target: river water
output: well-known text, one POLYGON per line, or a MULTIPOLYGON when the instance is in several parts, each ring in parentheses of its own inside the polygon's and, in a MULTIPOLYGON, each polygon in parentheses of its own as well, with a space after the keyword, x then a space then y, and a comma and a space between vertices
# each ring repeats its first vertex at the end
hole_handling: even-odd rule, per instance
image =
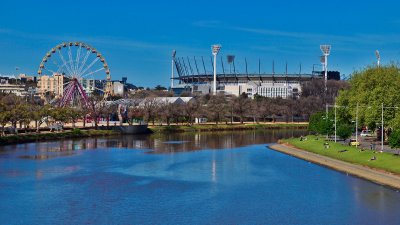
POLYGON ((0 224, 400 224, 400 195, 397 191, 271 150, 266 146, 281 137, 300 136, 304 131, 284 130, 252 131, 205 133, 187 133, 168 135, 127 136, 107 138, 94 138, 23 144, 0 147, 0 224))

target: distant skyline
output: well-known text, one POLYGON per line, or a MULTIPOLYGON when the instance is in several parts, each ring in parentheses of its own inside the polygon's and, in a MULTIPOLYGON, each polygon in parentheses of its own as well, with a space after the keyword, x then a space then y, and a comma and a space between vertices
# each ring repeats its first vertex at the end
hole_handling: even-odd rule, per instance
POLYGON ((128 81, 138 86, 153 87, 159 84, 168 87, 171 70, 170 66, 172 49, 176 49, 178 57, 204 57, 209 61, 211 54, 210 46, 217 43, 223 45, 218 58, 231 54, 235 55, 238 70, 244 71, 244 60, 246 56, 251 72, 258 71, 258 59, 261 59, 261 72, 272 72, 272 61, 275 61, 275 72, 285 72, 285 64, 288 63, 288 73, 298 73, 300 63, 303 73, 310 73, 314 64, 320 69, 319 58, 322 54, 319 48, 319 44, 331 44, 332 48, 328 62, 329 70, 336 70, 347 76, 354 71, 376 63, 375 50, 379 50, 381 54, 381 65, 400 61, 400 16, 398 16, 399 2, 383 0, 378 2, 320 1, 239 1, 235 0, 227 1, 147 1, 143 2, 119 1, 110 2, 92 1, 20 1, 2 0, 0 11, 0 74, 9 75, 21 73, 36 75, 40 62, 46 52, 61 42, 76 41, 83 41, 97 48, 105 57, 110 67, 112 79, 120 79, 124 76, 128 76, 128 81))

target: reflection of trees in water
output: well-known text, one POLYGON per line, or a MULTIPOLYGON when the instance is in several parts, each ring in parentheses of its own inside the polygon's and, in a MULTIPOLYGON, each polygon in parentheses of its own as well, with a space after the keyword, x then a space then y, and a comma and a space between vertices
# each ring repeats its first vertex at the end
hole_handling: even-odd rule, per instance
POLYGON ((237 131, 208 132, 194 133, 178 133, 164 134, 142 135, 127 135, 115 137, 87 138, 83 139, 63 140, 51 142, 40 142, 32 144, 20 145, 15 145, 14 149, 33 149, 41 153, 51 154, 56 157, 61 156, 73 155, 77 150, 96 149, 118 148, 135 149, 147 149, 154 150, 154 153, 167 153, 187 151, 193 151, 203 149, 226 149, 256 144, 272 143, 282 138, 295 137, 308 133, 304 130, 298 130, 278 129, 276 130, 237 131))
POLYGON ((160 135, 153 135, 141 140, 135 139, 132 136, 128 137, 128 144, 131 140, 134 146, 140 146, 136 142, 140 142, 141 147, 151 149, 158 153, 189 151, 204 149, 222 149, 239 147, 249 145, 271 143, 276 142, 279 138, 295 137, 306 134, 307 131, 303 130, 263 130, 261 131, 239 131, 213 132, 191 133, 180 133, 160 135), (174 141, 174 143, 170 143, 170 141, 174 141))

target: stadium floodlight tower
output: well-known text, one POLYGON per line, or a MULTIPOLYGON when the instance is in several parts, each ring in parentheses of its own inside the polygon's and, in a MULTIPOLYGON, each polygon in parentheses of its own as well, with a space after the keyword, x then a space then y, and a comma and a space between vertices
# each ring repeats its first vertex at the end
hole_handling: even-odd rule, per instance
POLYGON ((376 50, 375 53, 377 60, 377 65, 379 69, 380 66, 380 54, 378 50, 376 50))
POLYGON ((174 86, 174 65, 176 53, 176 50, 173 50, 172 53, 172 57, 171 72, 171 90, 174 86))
POLYGON ((227 58, 228 63, 230 67, 230 74, 232 74, 231 67, 231 66, 234 61, 235 57, 234 55, 228 55, 227 58))
POLYGON ((221 48, 221 45, 219 44, 215 44, 211 46, 213 57, 214 55, 214 61, 213 66, 214 66, 213 70, 214 74, 213 91, 213 93, 215 96, 217 92, 216 83, 216 64, 217 58, 216 60, 217 55, 219 52, 221 48))
POLYGON ((320 48, 322 52, 324 57, 324 61, 325 83, 325 91, 327 91, 327 71, 328 61, 327 57, 329 56, 331 48, 331 45, 320 45, 320 48))

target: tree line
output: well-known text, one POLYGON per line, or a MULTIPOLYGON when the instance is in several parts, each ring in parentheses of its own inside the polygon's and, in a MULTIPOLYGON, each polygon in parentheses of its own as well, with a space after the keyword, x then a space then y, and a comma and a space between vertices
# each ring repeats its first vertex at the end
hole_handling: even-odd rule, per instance
POLYGON ((166 101, 160 101, 160 97, 172 97, 172 93, 162 90, 143 90, 127 97, 132 101, 122 107, 103 100, 101 96, 94 95, 90 97, 89 104, 80 108, 66 107, 62 108, 39 101, 29 100, 10 94, 0 94, 0 125, 3 133, 7 124, 13 127, 28 128, 33 121, 37 132, 42 124, 47 125, 57 123, 72 123, 73 127, 77 121, 82 121, 84 126, 88 119, 92 120, 97 130, 99 118, 106 120, 108 127, 110 119, 131 123, 138 121, 143 121, 153 124, 165 124, 178 123, 192 124, 196 122, 194 118, 206 118, 208 122, 222 123, 243 122, 279 122, 308 121, 310 115, 322 110, 327 99, 334 99, 339 91, 347 88, 346 82, 328 81, 328 87, 330 91, 328 95, 321 95, 324 90, 323 81, 315 79, 302 85, 303 95, 299 98, 291 98, 287 99, 277 98, 269 98, 256 95, 252 100, 245 94, 238 96, 227 96, 222 94, 214 95, 193 95, 189 93, 183 94, 194 98, 187 102, 173 103, 166 101))
POLYGON ((140 91, 129 97, 132 99, 137 99, 137 104, 128 108, 126 116, 127 120, 143 118, 147 122, 154 124, 157 122, 166 124, 175 123, 184 123, 193 124, 196 118, 207 118, 207 122, 223 123, 242 122, 274 122, 279 121, 284 122, 307 121, 311 115, 324 109, 326 103, 332 103, 337 96, 340 90, 344 90, 348 88, 347 82, 343 81, 330 80, 326 83, 329 91, 325 92, 324 81, 320 79, 315 79, 302 83, 302 95, 298 98, 267 98, 256 94, 254 99, 248 98, 245 93, 239 96, 227 96, 223 94, 213 95, 209 94, 203 95, 199 95, 188 93, 183 93, 183 96, 190 96, 194 98, 187 103, 173 104, 166 102, 161 102, 157 101, 157 97, 171 97, 174 95, 169 92, 153 90, 147 91, 140 91))

